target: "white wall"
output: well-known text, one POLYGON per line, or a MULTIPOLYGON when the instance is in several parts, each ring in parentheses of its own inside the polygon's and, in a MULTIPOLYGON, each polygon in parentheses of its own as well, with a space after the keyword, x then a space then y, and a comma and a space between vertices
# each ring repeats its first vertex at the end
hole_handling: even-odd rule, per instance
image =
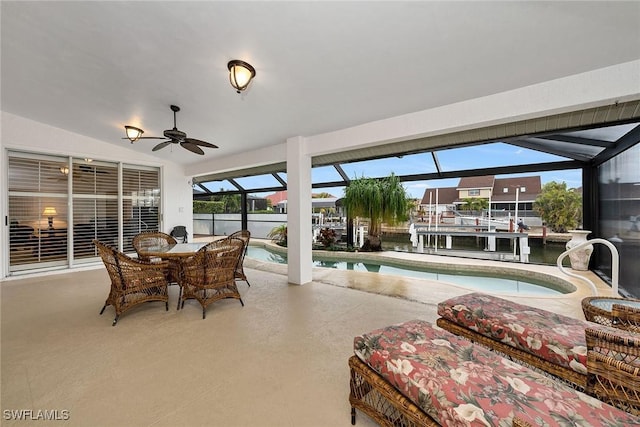
POLYGON ((131 150, 124 143, 121 148, 114 149, 114 145, 31 120, 6 112, 1 112, 0 147, 1 158, 0 165, 0 209, 3 225, 0 229, 0 247, 2 251, 0 258, 0 279, 6 275, 7 265, 7 257, 4 253, 8 239, 8 227, 4 225, 4 219, 8 213, 6 204, 8 189, 6 179, 7 149, 67 156, 71 155, 84 158, 160 167, 163 187, 162 199, 163 207, 162 230, 168 232, 176 225, 185 225, 192 236, 192 198, 191 175, 186 175, 182 166, 169 162, 161 162, 158 158, 131 150))

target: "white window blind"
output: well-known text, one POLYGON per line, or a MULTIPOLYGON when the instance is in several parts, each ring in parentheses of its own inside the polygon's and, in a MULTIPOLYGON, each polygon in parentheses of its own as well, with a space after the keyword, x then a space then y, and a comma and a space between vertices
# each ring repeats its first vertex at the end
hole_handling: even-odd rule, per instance
POLYGON ((134 250, 131 244, 132 237, 139 232, 147 230, 158 230, 159 225, 160 193, 160 185, 159 170, 150 168, 146 169, 139 166, 124 165, 122 174, 123 180, 123 221, 124 225, 123 244, 125 253, 134 250))
POLYGON ((64 173, 68 160, 62 157, 41 156, 27 157, 15 156, 9 158, 8 176, 9 180, 9 270, 14 271, 30 268, 34 265, 43 266, 64 265, 67 261, 67 255, 68 175, 64 173))
POLYGON ((93 239, 99 240, 113 247, 117 247, 119 230, 118 221, 118 165, 114 163, 91 161, 73 158, 73 221, 74 259, 81 260, 98 256, 93 243, 93 239))

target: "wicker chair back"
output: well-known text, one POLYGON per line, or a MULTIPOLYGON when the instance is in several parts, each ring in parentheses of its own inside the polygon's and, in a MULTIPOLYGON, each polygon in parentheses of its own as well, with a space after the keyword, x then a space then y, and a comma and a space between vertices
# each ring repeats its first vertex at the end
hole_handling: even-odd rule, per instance
POLYGON ((101 315, 109 304, 115 307, 116 315, 112 325, 115 326, 121 314, 125 311, 140 304, 150 301, 163 301, 168 311, 168 284, 163 268, 155 264, 134 259, 120 252, 97 240, 92 241, 96 247, 109 275, 111 283, 109 294, 100 313, 101 315))
POLYGON ((235 270, 235 278, 238 280, 245 281, 250 287, 250 284, 243 269, 243 264, 245 256, 247 252, 251 234, 248 230, 240 230, 229 235, 227 239, 238 238, 243 241, 244 245, 242 252, 239 258, 238 263, 235 270))
POLYGON ((179 282, 182 288, 180 305, 184 308, 184 302, 188 299, 195 299, 202 305, 203 320, 206 316, 206 307, 216 301, 226 298, 232 298, 239 299, 242 305, 244 305, 235 283, 235 269, 244 247, 243 240, 235 238, 228 238, 212 242, 204 246, 193 256, 181 261, 180 276, 179 282))
POLYGON ((159 246, 163 246, 177 243, 176 239, 170 235, 166 233, 158 231, 144 231, 134 236, 132 240, 132 245, 137 254, 139 259, 146 261, 153 261, 152 259, 140 254, 140 249, 159 246))

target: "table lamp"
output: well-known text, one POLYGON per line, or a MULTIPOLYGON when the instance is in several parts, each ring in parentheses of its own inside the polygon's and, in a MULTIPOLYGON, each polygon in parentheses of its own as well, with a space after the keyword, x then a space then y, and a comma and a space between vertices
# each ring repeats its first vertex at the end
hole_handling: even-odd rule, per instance
POLYGON ((47 216, 48 218, 48 227, 51 231, 53 228, 53 217, 58 214, 55 207, 45 207, 44 211, 43 212, 43 216, 47 216))

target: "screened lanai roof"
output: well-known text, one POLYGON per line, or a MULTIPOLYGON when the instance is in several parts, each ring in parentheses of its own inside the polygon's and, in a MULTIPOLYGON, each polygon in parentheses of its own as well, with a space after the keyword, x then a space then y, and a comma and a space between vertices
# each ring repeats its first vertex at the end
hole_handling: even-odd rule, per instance
MULTIPOLYGON (((376 178, 387 176, 393 172, 404 182, 488 175, 497 175, 579 169, 588 164, 596 166, 640 141, 640 101, 608 107, 608 111, 590 110, 460 132, 452 134, 399 142, 361 149, 323 155, 312 159, 312 188, 345 187, 351 179, 364 176, 376 178), (603 114, 619 120, 606 119, 603 114)), ((194 178, 194 199, 201 199, 220 192, 249 192, 256 193, 286 190, 286 163, 282 163, 194 178)))

